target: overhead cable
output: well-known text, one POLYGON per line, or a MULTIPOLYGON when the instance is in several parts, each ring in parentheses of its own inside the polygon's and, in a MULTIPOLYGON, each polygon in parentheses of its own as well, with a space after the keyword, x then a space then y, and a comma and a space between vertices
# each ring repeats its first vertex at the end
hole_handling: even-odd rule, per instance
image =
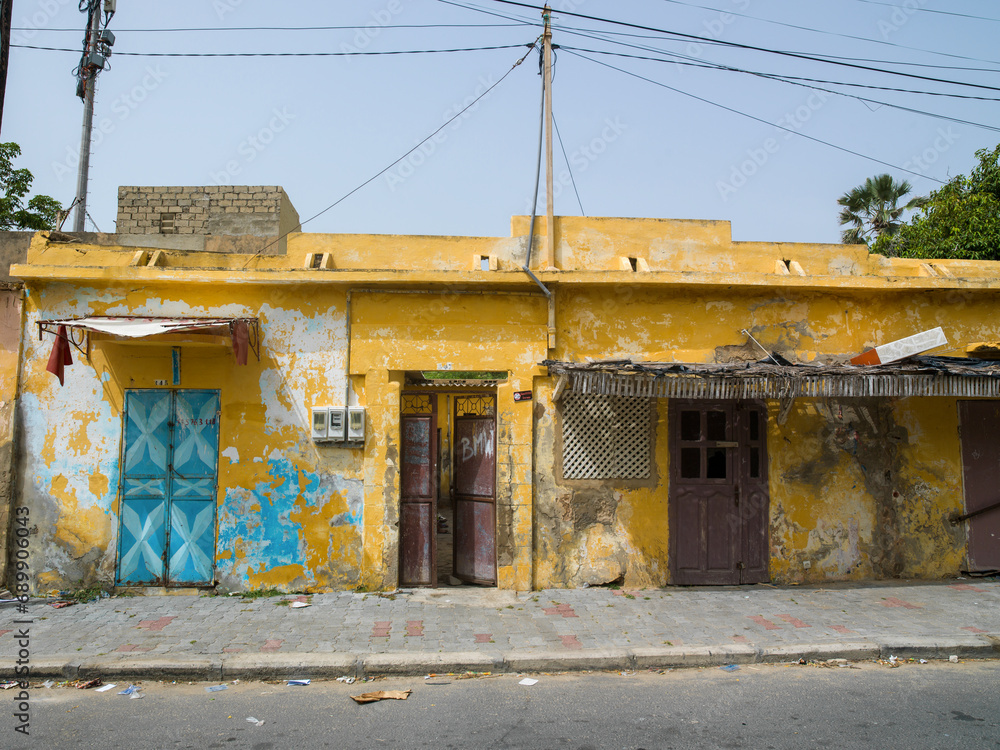
POLYGON ((769 121, 671 86, 599 60, 594 59, 580 53, 563 48, 567 53, 589 61, 593 63, 669 90, 741 116, 838 150, 891 168, 921 177, 943 184, 943 181, 909 169, 901 167, 806 134, 788 127, 769 121))

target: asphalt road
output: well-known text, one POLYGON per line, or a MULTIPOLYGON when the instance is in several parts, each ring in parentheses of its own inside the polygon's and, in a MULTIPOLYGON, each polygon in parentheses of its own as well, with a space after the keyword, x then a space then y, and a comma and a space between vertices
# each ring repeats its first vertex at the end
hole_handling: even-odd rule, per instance
MULTIPOLYGON (((207 692, 204 684, 146 683, 141 701, 116 694, 125 684, 105 693, 68 688, 31 689, 29 737, 13 731, 16 723, 6 706, 0 717, 0 748, 252 748, 256 750, 295 748, 570 748, 580 750, 595 748, 748 748, 767 750, 814 748, 941 748, 950 750, 1000 748, 1000 662, 942 663, 890 667, 868 662, 855 668, 787 665, 745 666, 731 673, 716 669, 681 670, 665 673, 533 675, 539 683, 523 687, 515 675, 463 679, 447 677, 389 679, 349 686, 335 682, 316 682, 304 687, 262 683, 229 684, 225 691, 207 692), (349 695, 387 689, 412 689, 409 699, 356 705, 349 695), (249 716, 264 722, 261 726, 246 721, 249 716)), ((16 690, 0 695, 10 707, 16 690)))

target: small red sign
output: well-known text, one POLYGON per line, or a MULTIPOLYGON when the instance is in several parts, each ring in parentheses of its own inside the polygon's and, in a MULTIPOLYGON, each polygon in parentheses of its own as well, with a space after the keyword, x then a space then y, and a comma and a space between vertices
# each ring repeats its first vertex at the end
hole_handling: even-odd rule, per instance
POLYGON ((514 393, 514 402, 528 401, 532 401, 532 391, 528 390, 529 391, 519 391, 514 393))

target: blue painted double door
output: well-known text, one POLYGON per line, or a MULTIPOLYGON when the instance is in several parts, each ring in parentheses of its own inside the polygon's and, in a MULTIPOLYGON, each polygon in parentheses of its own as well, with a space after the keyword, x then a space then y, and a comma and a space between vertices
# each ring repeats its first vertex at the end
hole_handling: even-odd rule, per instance
POLYGON ((127 390, 125 397, 120 493, 120 525, 118 551, 117 580, 119 585, 164 586, 213 585, 216 538, 216 499, 219 435, 219 392, 208 390, 127 390))

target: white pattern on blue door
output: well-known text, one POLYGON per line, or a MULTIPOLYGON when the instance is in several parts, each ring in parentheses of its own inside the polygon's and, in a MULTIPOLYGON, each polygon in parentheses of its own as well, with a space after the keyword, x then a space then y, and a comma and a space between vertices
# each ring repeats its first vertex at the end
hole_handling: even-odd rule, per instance
POLYGON ((209 585, 213 584, 216 531, 215 520, 219 430, 219 395, 217 391, 189 390, 126 390, 121 487, 121 518, 117 580, 123 585, 209 585))

